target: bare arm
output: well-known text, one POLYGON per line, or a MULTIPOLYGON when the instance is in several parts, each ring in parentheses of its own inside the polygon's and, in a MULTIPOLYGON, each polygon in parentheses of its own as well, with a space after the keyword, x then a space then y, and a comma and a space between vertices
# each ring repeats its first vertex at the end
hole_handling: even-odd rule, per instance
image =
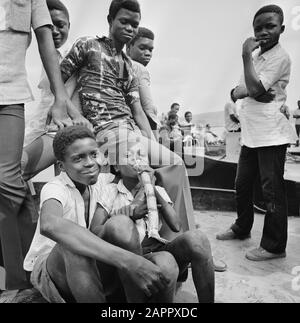
POLYGON ((258 76, 254 67, 252 55, 253 51, 258 48, 260 44, 255 38, 251 37, 246 40, 243 46, 243 56, 242 54, 243 59, 245 79, 247 90, 250 97, 254 98, 258 97, 266 92, 266 90, 260 80, 258 76))
POLYGON ((72 124, 67 112, 69 105, 72 105, 68 96, 62 80, 56 51, 54 45, 51 31, 48 26, 42 26, 44 27, 37 28, 35 32, 38 44, 40 55, 51 86, 51 89, 55 97, 55 102, 51 109, 52 113, 53 121, 61 128, 72 124))
POLYGON ((169 203, 165 201, 156 188, 154 187, 157 200, 157 204, 160 205, 160 210, 164 219, 167 224, 171 229, 174 232, 179 232, 181 228, 181 224, 179 218, 174 209, 169 203))
POLYGON ((74 124, 79 125, 84 125, 91 128, 90 124, 79 112, 72 103, 67 93, 65 86, 63 82, 56 51, 54 45, 51 31, 49 27, 43 26, 35 30, 35 32, 38 44, 40 55, 51 86, 51 90, 55 97, 55 101, 50 110, 47 120, 47 124, 49 124, 51 120, 60 128, 74 124))
MULTIPOLYGON (((113 266, 125 272, 130 278, 145 294, 149 296, 149 287, 154 285, 162 289, 168 284, 168 281, 161 272, 160 268, 144 258, 140 256, 106 242, 88 230, 70 221, 63 218, 63 207, 59 201, 51 199, 44 202, 41 211, 41 219, 40 223, 41 234, 51 239, 75 253, 113 266)), ((98 223, 104 220, 100 218, 98 223)))
POLYGON ((148 120, 145 113, 142 108, 141 104, 139 101, 135 101, 132 105, 132 110, 133 116, 138 126, 143 133, 150 139, 156 141, 156 139, 152 131, 148 120))
POLYGON ((126 263, 126 258, 130 259, 132 257, 131 253, 127 251, 110 244, 99 238, 95 234, 73 222, 70 221, 63 218, 63 209, 61 203, 54 199, 50 199, 43 203, 41 214, 41 234, 42 234, 60 244, 75 253, 98 260, 121 269, 126 263))
POLYGON ((98 204, 93 217, 90 227, 90 231, 95 234, 98 235, 103 231, 104 225, 109 218, 109 216, 107 212, 102 206, 98 204))

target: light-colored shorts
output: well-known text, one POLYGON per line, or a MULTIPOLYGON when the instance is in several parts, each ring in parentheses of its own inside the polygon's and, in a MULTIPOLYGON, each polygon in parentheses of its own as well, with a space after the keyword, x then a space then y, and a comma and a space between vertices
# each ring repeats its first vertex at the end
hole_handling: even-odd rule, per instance
POLYGON ((48 255, 43 255, 38 257, 36 261, 30 278, 31 282, 35 289, 37 289, 46 300, 51 303, 66 303, 64 299, 61 296, 51 278, 47 270, 46 263, 49 255, 47 254, 48 255))

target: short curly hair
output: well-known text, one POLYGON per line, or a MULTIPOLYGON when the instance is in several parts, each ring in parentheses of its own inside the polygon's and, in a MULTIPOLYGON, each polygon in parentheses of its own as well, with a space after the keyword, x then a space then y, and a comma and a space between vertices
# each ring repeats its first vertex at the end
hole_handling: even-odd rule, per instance
POLYGON ((265 13, 275 13, 279 16, 280 22, 282 25, 284 21, 284 15, 283 11, 279 6, 275 5, 271 4, 273 5, 268 5, 264 6, 257 11, 255 15, 253 20, 253 24, 258 16, 265 13))
POLYGON ((57 160, 60 161, 64 161, 67 148, 74 143, 77 139, 81 139, 90 138, 96 140, 95 135, 87 128, 83 126, 71 126, 58 131, 53 141, 53 148, 54 154, 57 160))
POLYGON ((149 29, 144 27, 139 27, 138 32, 134 38, 128 43, 128 47, 133 46, 138 39, 143 38, 147 38, 151 40, 154 40, 155 37, 153 32, 149 29))
POLYGON ((112 1, 109 8, 109 15, 108 15, 111 19, 115 19, 115 18, 120 10, 122 9, 126 9, 140 14, 141 16, 141 11, 139 2, 136 0, 112 0, 112 1))
POLYGON ((69 22, 70 20, 69 12, 66 6, 59 0, 47 0, 47 4, 49 12, 50 11, 55 10, 62 11, 65 15, 67 18, 69 22))

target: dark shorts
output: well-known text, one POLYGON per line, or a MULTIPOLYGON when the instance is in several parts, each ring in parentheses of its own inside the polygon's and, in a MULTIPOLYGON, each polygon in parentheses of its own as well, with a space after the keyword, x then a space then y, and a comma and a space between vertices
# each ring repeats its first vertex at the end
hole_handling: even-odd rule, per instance
MULTIPOLYGON (((163 251, 172 253, 170 250, 171 241, 165 244, 155 239, 145 237, 141 244, 143 253, 143 255, 156 252, 161 252, 163 251)), ((177 280, 179 282, 184 282, 187 280, 188 274, 188 267, 181 269, 177 280)))

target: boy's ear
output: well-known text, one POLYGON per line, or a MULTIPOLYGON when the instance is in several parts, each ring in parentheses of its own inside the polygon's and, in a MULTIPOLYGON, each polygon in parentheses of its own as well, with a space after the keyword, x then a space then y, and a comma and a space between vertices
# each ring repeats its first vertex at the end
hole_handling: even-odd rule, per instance
POLYGON ((112 22, 111 16, 109 15, 107 16, 107 20, 109 24, 110 26, 112 22))
POLYGON ((282 34, 285 30, 285 25, 282 25, 281 28, 281 32, 282 34))
POLYGON ((66 171, 64 165, 65 164, 61 161, 57 161, 58 167, 59 165, 60 170, 65 172, 66 171))

